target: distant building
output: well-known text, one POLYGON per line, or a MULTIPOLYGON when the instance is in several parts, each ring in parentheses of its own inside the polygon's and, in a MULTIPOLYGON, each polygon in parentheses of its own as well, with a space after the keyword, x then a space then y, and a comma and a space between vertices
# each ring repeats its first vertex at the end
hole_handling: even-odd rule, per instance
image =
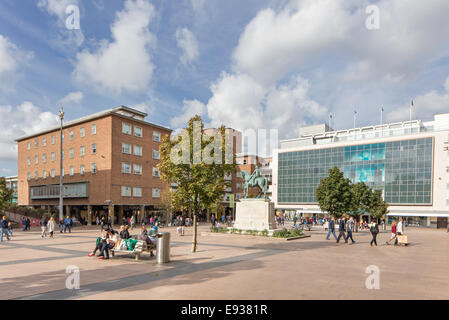
POLYGON ((421 226, 447 228, 449 214, 449 113, 435 115, 433 121, 424 122, 417 120, 335 131, 324 125, 300 129, 300 136, 294 139, 280 141, 281 148, 273 153, 273 199, 276 208, 299 212, 309 215, 323 215, 316 202, 315 191, 321 179, 327 177, 328 171, 336 165, 352 183, 363 182, 376 190, 381 191, 384 198, 390 205, 388 219, 401 216, 406 218, 409 226, 421 226))
MULTIPOLYGON (((171 129, 145 121, 146 113, 123 106, 122 106, 63 123, 63 159, 64 199, 65 215, 75 215, 89 220, 99 216, 107 216, 114 217, 115 222, 121 221, 122 217, 134 214, 142 220, 146 214, 156 213, 162 210, 160 197, 162 189, 169 188, 168 184, 161 181, 157 167, 160 160, 159 147, 163 136, 171 134, 171 129)), ((59 127, 55 127, 17 139, 18 145, 18 205, 46 208, 53 211, 57 211, 59 201, 60 135, 59 127)))
POLYGON ((6 187, 13 190, 14 191, 13 196, 13 197, 10 203, 14 205, 17 205, 18 203, 18 177, 16 176, 5 177, 6 183, 6 187))

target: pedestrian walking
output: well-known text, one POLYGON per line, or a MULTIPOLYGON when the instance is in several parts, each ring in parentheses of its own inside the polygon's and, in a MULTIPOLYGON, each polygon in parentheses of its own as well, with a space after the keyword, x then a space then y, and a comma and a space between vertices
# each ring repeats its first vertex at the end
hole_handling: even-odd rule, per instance
POLYGON ((393 221, 391 229, 391 235, 390 239, 386 242, 386 244, 390 244, 390 242, 394 239, 396 239, 397 234, 397 230, 396 221, 393 221))
POLYGON ((72 221, 68 215, 64 221, 64 232, 65 234, 67 229, 68 229, 70 234, 71 232, 71 225, 72 221))
POLYGON ((47 224, 48 231, 50 235, 51 238, 53 238, 54 233, 56 226, 56 225, 55 221, 53 217, 52 216, 47 224))
POLYGON ((347 226, 346 230, 347 234, 346 236, 345 243, 347 243, 349 238, 351 239, 353 245, 353 243, 355 243, 352 236, 352 232, 354 229, 355 224, 354 220, 355 219, 351 216, 348 222, 347 221, 347 226))
POLYGON ((295 216, 293 218, 293 225, 296 226, 297 218, 296 213, 295 216))
POLYGON ((41 238, 43 238, 47 236, 46 233, 47 226, 47 222, 48 222, 46 217, 45 216, 41 216, 43 217, 41 218, 39 223, 41 228, 42 233, 41 234, 41 238))
POLYGON ((63 233, 64 225, 64 221, 63 219, 59 219, 59 227, 60 233, 63 233))
POLYGON ((31 221, 28 217, 26 220, 26 230, 29 231, 30 231, 31 223, 31 221))
POLYGON ((23 217, 21 221, 22 225, 22 231, 26 231, 27 226, 27 222, 25 217, 23 217))
MULTIPOLYGON (((403 227, 404 223, 403 222, 403 218, 401 218, 403 217, 399 218, 399 221, 397 225, 397 235, 402 235, 404 234, 403 227)), ((398 243, 398 238, 396 235, 395 244, 396 246, 398 243)))
POLYGON ((131 230, 133 230, 136 222, 134 216, 135 215, 133 215, 130 220, 131 230))
POLYGON ((8 228, 8 221, 6 217, 7 216, 3 216, 2 221, 1 219, 0 224, 1 242, 3 242, 3 238, 4 234, 6 235, 6 239, 9 241, 10 240, 8 228))
POLYGON ((331 219, 328 224, 328 233, 326 239, 326 240, 330 240, 330 235, 332 234, 334 236, 335 240, 338 240, 334 230, 335 228, 335 218, 333 217, 331 217, 331 219))
POLYGON ((372 236, 372 239, 370 243, 371 247, 373 244, 374 243, 377 247, 377 234, 379 233, 378 224, 373 220, 369 225, 369 229, 372 236))
POLYGON ((345 241, 346 244, 347 242, 345 232, 345 218, 344 216, 340 218, 339 223, 339 235, 337 239, 336 243, 340 243, 339 242, 342 237, 345 241))
POLYGON ((9 234, 11 237, 13 234, 13 226, 11 222, 9 220, 8 224, 8 228, 9 234))

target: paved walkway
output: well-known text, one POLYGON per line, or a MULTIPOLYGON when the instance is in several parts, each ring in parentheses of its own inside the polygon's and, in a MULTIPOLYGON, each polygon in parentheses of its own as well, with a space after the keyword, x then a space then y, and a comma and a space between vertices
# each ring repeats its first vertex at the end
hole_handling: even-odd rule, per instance
POLYGON ((177 236, 172 227, 163 229, 172 233, 171 264, 157 265, 154 258, 145 255, 141 261, 135 261, 131 256, 119 255, 106 261, 86 256, 93 249, 98 230, 77 228, 70 234, 56 234, 54 239, 41 239, 39 230, 35 229, 30 232, 16 232, 11 241, 0 243, 0 299, 212 299, 449 299, 449 234, 441 230, 407 229, 410 245, 406 247, 388 246, 384 244, 390 233, 381 233, 378 237, 379 247, 369 247, 370 235, 365 231, 354 234, 356 244, 336 244, 334 240, 326 241, 324 230, 309 231, 310 238, 292 241, 237 235, 211 234, 207 233, 208 226, 200 226, 198 252, 194 254, 190 253, 192 229, 188 227, 185 237, 177 236), (80 269, 81 290, 69 290, 64 286, 68 275, 65 271, 70 264, 80 269), (366 278, 370 275, 364 272, 369 265, 376 265, 380 271, 380 290, 368 290, 365 285, 366 278))

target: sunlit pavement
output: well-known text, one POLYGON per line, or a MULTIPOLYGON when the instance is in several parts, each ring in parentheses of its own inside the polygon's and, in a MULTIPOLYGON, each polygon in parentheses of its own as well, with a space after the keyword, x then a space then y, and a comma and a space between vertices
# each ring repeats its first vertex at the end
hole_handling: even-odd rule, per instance
POLYGON ((312 237, 299 240, 289 241, 250 236, 218 234, 208 234, 208 225, 202 225, 198 233, 198 253, 191 254, 191 242, 192 228, 186 228, 185 236, 177 235, 174 228, 163 228, 171 233, 171 262, 163 265, 157 265, 155 259, 143 254, 141 261, 135 261, 131 255, 121 254, 108 260, 100 260, 86 255, 94 248, 96 238, 99 233, 98 228, 74 228, 72 233, 61 234, 57 232, 54 239, 40 237, 40 231, 37 227, 30 232, 16 231, 11 241, 0 242, 0 299, 7 299, 223 299, 227 300, 236 299, 449 299, 449 234, 442 230, 415 229, 410 227, 406 230, 410 245, 398 247, 384 244, 391 234, 386 230, 378 236, 378 247, 369 247, 371 237, 367 231, 354 233, 355 244, 336 243, 333 239, 325 240, 326 232, 319 228, 307 233, 312 237), (66 289, 66 280, 71 274, 65 273, 68 266, 78 267, 80 271, 80 290, 66 289), (379 289, 366 289, 366 279, 372 275, 365 271, 369 265, 379 268, 379 289))

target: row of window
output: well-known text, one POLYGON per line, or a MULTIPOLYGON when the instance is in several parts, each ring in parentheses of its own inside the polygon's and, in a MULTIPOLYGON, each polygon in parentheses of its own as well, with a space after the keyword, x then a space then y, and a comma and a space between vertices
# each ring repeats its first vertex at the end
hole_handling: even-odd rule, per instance
MULTIPOLYGON (((142 188, 140 187, 122 186, 121 189, 121 196, 124 197, 143 197, 142 188)), ((160 198, 160 189, 156 188, 152 188, 152 197, 155 198, 160 198)))
MULTIPOLYGON (((138 164, 134 164, 132 165, 129 163, 122 162, 122 173, 129 174, 131 174, 131 170, 134 175, 142 175, 142 165, 138 164)), ((160 177, 160 173, 158 169, 155 167, 153 167, 153 174, 152 172, 153 177, 160 177)))
MULTIPOLYGON (((96 128, 96 124, 92 124, 91 129, 91 134, 95 136, 97 132, 96 128)), ((80 129, 80 137, 85 137, 85 128, 83 127, 81 128, 80 129)), ((56 136, 52 134, 51 139, 51 144, 54 145, 56 141, 56 136)), ((70 140, 74 140, 74 131, 72 130, 69 132, 70 140)), ((42 139, 42 146, 47 146, 47 138, 45 137, 43 138, 42 139)), ((37 148, 39 147, 39 139, 35 139, 34 142, 34 147, 37 148)), ((27 142, 27 150, 31 150, 31 142, 27 142)), ((64 140, 64 133, 62 136, 62 140, 64 140)))
MULTIPOLYGON (((97 167, 96 163, 92 163, 91 166, 91 173, 94 174, 97 172, 97 167)), ((80 169, 80 175, 84 176, 85 172, 85 166, 81 164, 80 169)), ((49 173, 50 178, 55 178, 55 169, 52 169, 49 173)), ((69 170, 69 174, 70 176, 74 176, 74 167, 70 166, 69 170)), ((39 175, 38 171, 34 171, 34 179, 37 180, 39 179, 39 175)), ((47 171, 43 170, 42 178, 45 179, 47 178, 47 171)), ((30 181, 31 179, 31 173, 27 172, 27 180, 30 181)), ((64 176, 65 175, 64 168, 62 170, 62 176, 64 176)))
MULTIPOLYGON (((95 143, 91 145, 91 154, 93 154, 93 155, 97 153, 97 147, 95 143)), ((85 156, 85 146, 81 146, 80 149, 80 155, 81 157, 85 156)), ((69 158, 73 159, 74 157, 74 148, 70 148, 69 151, 69 158)), ((42 158, 42 162, 45 163, 47 162, 47 155, 43 153, 42 158)), ((51 161, 55 161, 55 152, 51 152, 51 161)), ((39 164, 39 157, 37 154, 35 157, 35 164, 39 164)), ((27 161, 28 166, 32 165, 31 164, 31 158, 29 157, 28 156, 27 161)), ((62 153, 62 159, 64 159, 64 150, 62 153)))
MULTIPOLYGON (((129 123, 123 122, 122 123, 122 133, 129 135, 133 135, 136 137, 143 137, 143 131, 141 127, 134 125, 134 126, 129 123)), ((153 132, 153 141, 158 142, 162 141, 161 140, 161 136, 160 132, 154 131, 153 132)))

